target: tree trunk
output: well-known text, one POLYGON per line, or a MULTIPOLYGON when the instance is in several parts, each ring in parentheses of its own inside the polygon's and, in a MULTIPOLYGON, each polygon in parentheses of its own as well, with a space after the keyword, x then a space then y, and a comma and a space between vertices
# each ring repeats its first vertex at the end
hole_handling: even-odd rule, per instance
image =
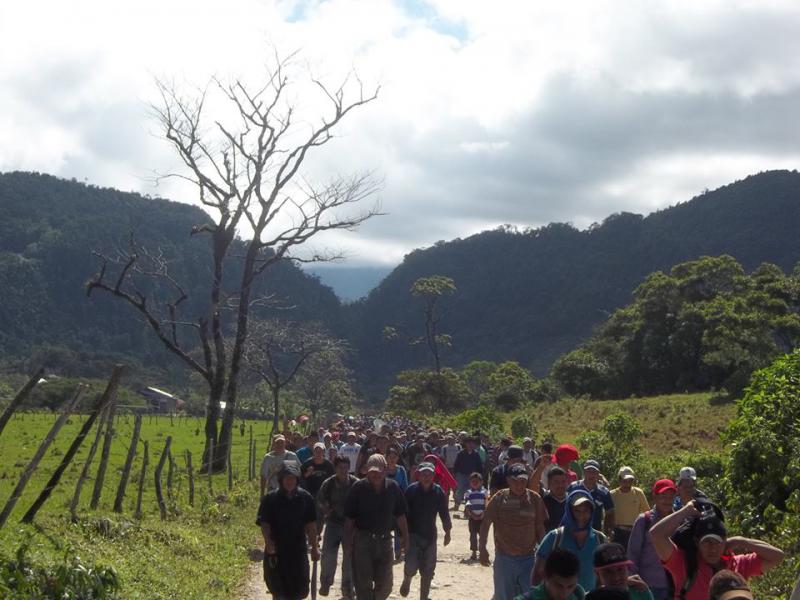
POLYGON ((269 441, 269 448, 271 449, 272 442, 271 441, 274 436, 280 431, 279 426, 279 398, 280 388, 276 387, 272 389, 273 410, 274 412, 273 417, 272 430, 271 435, 269 441))
MULTIPOLYGON (((210 452, 216 454, 214 448, 217 444, 218 432, 218 422, 220 410, 220 402, 222 399, 224 387, 216 383, 211 388, 209 392, 209 398, 207 408, 207 416, 205 426, 205 438, 206 442, 202 458, 201 470, 205 471, 208 470, 210 452), (210 445, 210 440, 213 440, 213 445, 210 445)), ((216 464, 215 457, 212 457, 211 463, 216 464)))

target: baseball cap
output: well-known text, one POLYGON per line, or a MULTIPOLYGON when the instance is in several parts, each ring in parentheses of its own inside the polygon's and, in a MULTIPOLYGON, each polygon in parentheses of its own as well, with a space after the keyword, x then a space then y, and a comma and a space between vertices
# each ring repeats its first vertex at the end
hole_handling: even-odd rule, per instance
POLYGON ((284 441, 285 443, 286 439, 285 436, 281 434, 275 434, 272 439, 273 443, 277 442, 278 441, 284 441))
POLYGON ((655 495, 664 493, 670 491, 677 492, 677 488, 674 482, 670 479, 660 479, 653 484, 652 493, 655 495))
POLYGON ((591 459, 584 462, 583 467, 583 471, 593 469, 599 472, 600 470, 600 466, 598 462, 595 460, 591 459))
POLYGON ((421 462, 418 466, 418 471, 426 471, 435 472, 435 466, 430 462, 421 462))
POLYGON ((318 442, 314 444, 313 448, 315 449, 320 448, 320 449, 325 450, 326 448, 325 444, 322 442, 318 442))
POLYGON ((618 474, 618 479, 635 479, 635 475, 633 469, 628 466, 624 466, 619 469, 618 474))
POLYGON ((532 438, 528 437, 526 437, 523 439, 523 443, 527 443, 532 442, 532 438))
POLYGON ((704 517, 697 520, 694 525, 694 535, 700 542, 707 538, 711 538, 716 539, 719 543, 724 543, 727 537, 727 532, 724 523, 715 515, 704 517))
POLYGON ((523 448, 519 446, 515 445, 511 445, 508 449, 506 453, 507 459, 519 459, 523 458, 523 448))
POLYGON ((689 466, 687 466, 680 469, 678 477, 678 481, 689 479, 695 482, 696 478, 696 473, 695 469, 689 466))
POLYGON ((593 564, 596 569, 602 569, 622 565, 628 566, 634 564, 628 558, 625 550, 622 545, 615 543, 603 543, 595 549, 593 557, 593 564))
POLYGON ((575 507, 580 505, 586 503, 594 504, 593 500, 587 495, 579 494, 572 504, 572 506, 575 507))
POLYGON ((376 471, 385 471, 387 464, 386 460, 384 456, 380 454, 372 454, 367 460, 366 467, 367 465, 367 472, 376 471))
POLYGON ((714 600, 753 600, 754 597, 748 586, 746 581, 740 574, 732 572, 728 570, 721 570, 715 574, 709 584, 709 597, 714 600))
POLYGON ((516 464, 511 466, 507 474, 507 478, 516 479, 524 479, 527 481, 528 477, 528 473, 526 469, 523 465, 516 464))

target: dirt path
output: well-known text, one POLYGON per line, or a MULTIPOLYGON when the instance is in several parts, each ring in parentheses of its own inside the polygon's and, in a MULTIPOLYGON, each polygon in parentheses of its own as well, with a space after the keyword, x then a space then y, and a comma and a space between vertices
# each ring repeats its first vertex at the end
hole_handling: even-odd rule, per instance
MULTIPOLYGON (((488 600, 492 595, 492 570, 467 560, 470 556, 469 545, 469 535, 466 520, 459 518, 461 515, 451 512, 453 519, 452 541, 446 548, 441 545, 442 535, 440 531, 436 572, 430 596, 432 600, 488 600)), ((247 600, 267 600, 271 598, 263 581, 261 562, 254 553, 253 557, 259 562, 252 562, 247 580, 240 597, 247 600)), ((394 589, 389 599, 396 600, 401 598, 398 591, 403 575, 403 564, 399 563, 394 566, 394 589)), ((412 582, 409 600, 419 600, 419 575, 412 582)), ((340 574, 338 570, 336 580, 328 598, 334 600, 339 600, 340 574)), ((490 540, 489 545, 490 554, 493 550, 490 540)))

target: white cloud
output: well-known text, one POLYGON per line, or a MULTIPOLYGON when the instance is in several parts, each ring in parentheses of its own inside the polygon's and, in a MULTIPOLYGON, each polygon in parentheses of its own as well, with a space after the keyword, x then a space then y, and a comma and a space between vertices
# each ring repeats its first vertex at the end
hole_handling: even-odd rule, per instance
MULTIPOLYGON (((381 208, 390 214, 366 224, 358 234, 331 235, 319 245, 344 245, 359 262, 395 262, 410 249, 504 223, 539 225, 555 219, 585 225, 621 210, 647 212, 759 170, 799 166, 800 6, 795 2, 639 2, 547 3, 513 0, 500 4, 474 0, 181 0, 38 2, 0 5, 0 170, 37 170, 191 202, 195 191, 171 182, 154 191, 149 178, 154 170, 169 171, 178 165, 148 116, 147 103, 154 100, 154 75, 202 85, 210 75, 260 78, 270 43, 284 51, 299 49, 312 72, 335 82, 353 67, 365 81, 382 83, 380 99, 342 124, 336 142, 316 154, 306 170, 309 176, 325 178, 336 172, 373 169, 385 178, 381 208)), ((295 97, 311 115, 321 106, 300 88, 295 97)))

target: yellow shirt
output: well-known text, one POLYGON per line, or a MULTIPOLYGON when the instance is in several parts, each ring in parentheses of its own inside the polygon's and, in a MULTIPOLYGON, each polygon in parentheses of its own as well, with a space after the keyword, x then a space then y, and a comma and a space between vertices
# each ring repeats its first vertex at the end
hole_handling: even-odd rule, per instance
POLYGON ((611 491, 611 496, 614 503, 614 511, 616 524, 621 526, 632 527, 637 517, 642 513, 650 509, 647 499, 642 489, 633 486, 629 492, 623 492, 620 488, 616 488, 611 491))

